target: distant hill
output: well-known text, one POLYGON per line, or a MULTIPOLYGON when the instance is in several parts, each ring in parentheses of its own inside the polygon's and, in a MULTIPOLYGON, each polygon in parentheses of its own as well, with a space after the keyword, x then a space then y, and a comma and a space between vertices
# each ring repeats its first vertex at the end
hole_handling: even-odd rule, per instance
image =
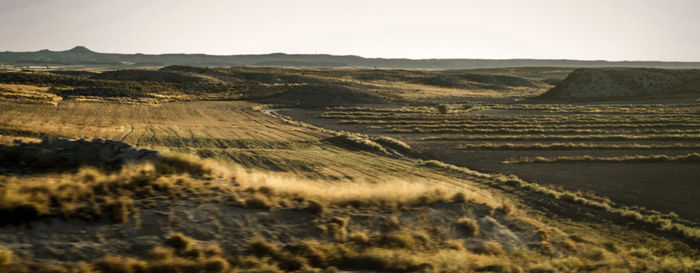
POLYGON ((695 69, 685 70, 674 70, 643 68, 579 68, 570 73, 567 77, 550 90, 538 97, 542 99, 588 101, 638 99, 676 98, 683 97, 700 97, 700 70, 695 69))
POLYGON ((0 52, 0 64, 14 66, 77 66, 100 67, 138 67, 179 65, 202 66, 280 66, 303 67, 369 67, 392 68, 439 69, 462 69, 512 67, 642 67, 665 68, 700 68, 700 62, 656 62, 634 61, 613 62, 603 61, 553 60, 519 59, 490 60, 486 59, 400 59, 366 58, 355 56, 340 56, 321 54, 286 54, 280 53, 256 55, 235 55, 223 56, 199 54, 159 54, 161 55, 99 53, 82 46, 78 46, 72 49, 64 51, 41 50, 34 52, 0 52))

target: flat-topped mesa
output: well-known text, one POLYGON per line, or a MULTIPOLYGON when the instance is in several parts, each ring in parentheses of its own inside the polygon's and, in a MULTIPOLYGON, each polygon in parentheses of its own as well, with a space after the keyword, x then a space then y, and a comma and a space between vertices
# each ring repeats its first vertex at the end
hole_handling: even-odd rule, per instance
POLYGON ((553 88, 538 97, 540 99, 584 101, 619 100, 648 99, 658 99, 692 97, 700 96, 700 70, 695 69, 685 70, 678 70, 643 68, 580 68, 571 72, 567 77, 553 88))

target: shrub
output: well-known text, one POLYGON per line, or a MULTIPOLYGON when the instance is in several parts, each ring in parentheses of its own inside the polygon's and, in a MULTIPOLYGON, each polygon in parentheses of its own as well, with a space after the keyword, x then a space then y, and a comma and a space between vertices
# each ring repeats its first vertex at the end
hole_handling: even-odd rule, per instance
POLYGON ((648 258, 653 256, 653 252, 649 249, 642 247, 640 248, 635 248, 630 250, 629 253, 632 256, 640 258, 648 258))
POLYGON ((479 234, 479 227, 478 223, 474 220, 470 218, 466 217, 461 217, 457 222, 457 224, 468 236, 473 237, 479 234))
POLYGON ((439 104, 436 108, 440 114, 447 114, 448 112, 448 106, 444 104, 439 104))
POLYGON ((284 249, 295 255, 303 257, 308 260, 309 264, 315 267, 323 267, 327 266, 326 255, 322 249, 320 243, 316 241, 307 241, 303 242, 297 242, 286 246, 284 249))
POLYGON ((467 203, 468 201, 466 194, 463 192, 459 192, 453 195, 455 196, 452 197, 452 201, 456 203, 467 203))
POLYGON ((314 200, 307 200, 306 203, 306 207, 305 205, 304 210, 309 212, 313 214, 321 216, 325 213, 326 209, 324 205, 318 201, 314 200))
POLYGON ((224 253, 223 252, 219 246, 218 244, 211 244, 209 245, 208 245, 204 248, 203 253, 206 257, 211 257, 220 256, 224 253))
POLYGON ((265 238, 261 237, 257 237, 252 240, 249 246, 249 251, 257 257, 277 257, 281 256, 280 250, 274 245, 268 242, 265 238))
POLYGON ((229 268, 230 267, 228 262, 224 259, 220 257, 214 257, 207 259, 204 263, 204 268, 206 272, 215 273, 226 272, 229 268))
POLYGON ((361 246, 366 246, 370 244, 370 238, 363 232, 353 232, 348 236, 348 240, 351 242, 361 246))
POLYGON ((448 240, 444 242, 445 246, 449 249, 460 251, 464 251, 465 250, 464 243, 463 241, 457 240, 448 240))
POLYGON ((490 255, 500 255, 504 253, 501 246, 499 242, 493 241, 487 241, 485 242, 484 242, 475 249, 475 252, 478 253, 490 255))
POLYGON ((173 248, 177 251, 179 252, 183 252, 190 249, 194 246, 194 240, 186 236, 181 233, 171 233, 165 241, 165 245, 166 245, 173 248))
POLYGON ((168 259, 173 256, 173 253, 171 248, 161 247, 162 246, 157 246, 150 250, 150 256, 152 260, 163 260, 168 259))
POLYGON ((268 210, 272 208, 271 202, 269 200, 266 196, 259 194, 257 194, 245 200, 245 207, 255 209, 261 209, 268 210))
POLYGON ((596 261, 600 261, 606 258, 606 254, 605 250, 602 249, 597 247, 593 247, 595 248, 588 249, 582 252, 581 255, 586 258, 590 260, 596 261))
POLYGON ((105 273, 136 273, 147 272, 147 266, 145 262, 137 260, 132 258, 128 258, 115 256, 109 256, 101 259, 97 261, 94 265, 96 269, 100 272, 105 273))
POLYGON ((508 215, 512 214, 515 210, 513 204, 508 201, 505 201, 496 209, 500 212, 506 215, 508 215))
POLYGON ((398 232, 393 232, 383 235, 381 239, 381 243, 383 247, 397 248, 404 249, 416 249, 416 241, 412 234, 408 232, 402 231, 396 231, 398 232))

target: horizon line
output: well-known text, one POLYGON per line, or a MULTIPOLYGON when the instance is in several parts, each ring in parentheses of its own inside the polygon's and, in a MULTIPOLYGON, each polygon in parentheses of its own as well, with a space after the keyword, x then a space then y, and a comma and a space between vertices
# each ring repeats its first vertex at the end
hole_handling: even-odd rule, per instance
POLYGON ((613 63, 636 62, 650 62, 673 63, 700 63, 700 60, 687 61, 667 60, 617 60, 595 59, 577 59, 555 58, 542 58, 544 59, 522 57, 510 58, 476 58, 460 57, 438 58, 420 58, 398 57, 368 57, 359 55, 351 54, 312 53, 268 52, 270 53, 245 53, 223 54, 199 53, 171 52, 162 53, 122 52, 106 52, 96 51, 82 45, 78 45, 69 49, 63 50, 54 50, 46 48, 32 51, 19 51, 5 50, 0 53, 35 53, 44 51, 55 52, 67 52, 78 49, 78 50, 85 49, 90 52, 100 54, 138 55, 150 55, 154 56, 163 55, 202 55, 218 57, 243 56, 252 56, 275 55, 275 54, 284 55, 330 56, 343 57, 356 57, 366 59, 406 60, 417 61, 440 60, 480 60, 503 61, 525 60, 546 61, 569 61, 592 62, 609 62, 613 63))

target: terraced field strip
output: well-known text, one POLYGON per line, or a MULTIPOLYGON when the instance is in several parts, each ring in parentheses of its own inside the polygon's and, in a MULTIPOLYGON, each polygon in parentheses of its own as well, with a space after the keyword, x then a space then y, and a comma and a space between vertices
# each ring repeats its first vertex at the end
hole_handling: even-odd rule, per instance
POLYGON ((686 122, 700 122, 700 116, 691 115, 687 116, 655 116, 634 115, 626 116, 619 115, 599 117, 591 116, 577 116, 555 115, 540 116, 522 115, 503 115, 499 116, 471 115, 437 115, 395 116, 345 116, 320 116, 321 118, 338 119, 343 123, 347 123, 354 122, 359 124, 376 122, 379 123, 396 123, 400 124, 413 123, 457 123, 470 124, 490 122, 495 123, 499 122, 504 123, 550 123, 563 124, 567 123, 574 124, 578 123, 607 122, 650 123, 673 122, 677 123, 686 122))
POLYGON ((398 129, 394 128, 385 130, 386 133, 410 133, 433 134, 458 133, 471 134, 538 134, 596 134, 605 135, 612 134, 700 134, 700 129, 566 129, 520 128, 481 129, 423 129, 419 128, 405 129, 398 129))
POLYGON ((455 147, 455 149, 468 150, 650 150, 673 149, 679 150, 690 149, 700 149, 700 144, 696 143, 655 144, 639 144, 635 143, 627 144, 584 143, 527 143, 523 144, 517 143, 480 143, 476 144, 461 144, 455 147))
POLYGON ((671 141, 700 141, 700 134, 687 135, 661 134, 663 135, 467 135, 445 136, 435 136, 420 138, 424 141, 510 141, 553 141, 566 140, 585 141, 589 140, 594 141, 615 141, 638 140, 671 141))
POLYGON ((690 162, 695 163, 700 162, 700 153, 692 153, 684 155, 629 155, 614 157, 608 157, 580 156, 569 156, 547 157, 521 157, 517 159, 507 160, 503 162, 507 164, 522 163, 562 163, 566 162, 587 163, 619 163, 623 162, 646 163, 680 162, 690 162))
POLYGON ((510 128, 527 129, 543 129, 552 126, 558 129, 580 129, 603 128, 609 129, 624 128, 676 128, 681 127, 687 129, 691 129, 700 128, 700 123, 667 123, 663 123, 631 124, 609 123, 601 123, 579 124, 574 125, 560 124, 551 125, 545 124, 512 124, 495 123, 473 124, 427 124, 423 123, 413 124, 398 124, 394 125, 390 124, 383 125, 382 127, 388 129, 427 129, 425 130, 435 129, 500 129, 504 127, 510 128))
POLYGON ((519 105, 486 105, 485 107, 492 109, 515 110, 532 110, 556 113, 580 113, 603 114, 627 114, 631 113, 640 114, 696 114, 700 113, 700 107, 695 104, 679 104, 668 107, 665 105, 604 105, 565 105, 559 104, 555 105, 547 104, 523 104, 519 105))

